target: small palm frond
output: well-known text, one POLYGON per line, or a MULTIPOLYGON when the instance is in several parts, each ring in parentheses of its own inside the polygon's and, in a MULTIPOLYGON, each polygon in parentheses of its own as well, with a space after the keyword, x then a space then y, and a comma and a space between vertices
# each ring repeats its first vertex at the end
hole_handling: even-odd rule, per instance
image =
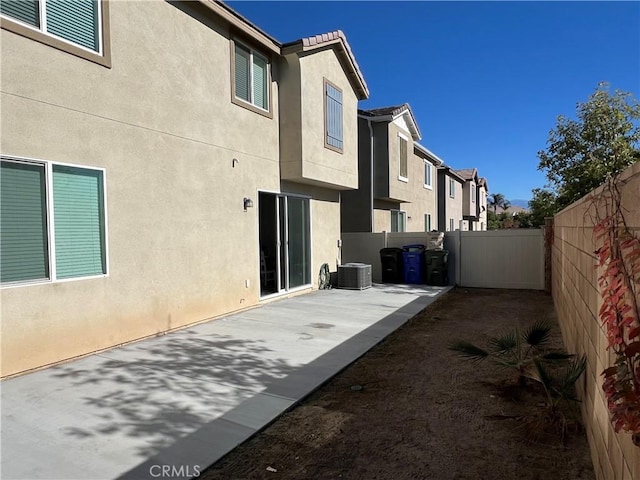
POLYGON ((549 339, 549 335, 551 330, 551 326, 547 323, 543 321, 538 321, 529 327, 523 332, 522 337, 524 341, 528 344, 532 346, 541 346, 545 344, 549 339))
POLYGON ((563 351, 552 351, 544 354, 539 357, 542 359, 548 361, 564 361, 572 358, 576 356, 563 351))
POLYGON ((554 380, 552 375, 550 371, 548 371, 543 362, 538 359, 539 358, 534 358, 531 366, 526 371, 526 376, 541 383, 547 392, 552 391, 554 384, 554 380))
POLYGON ((564 375, 560 376, 558 380, 557 391, 560 397, 572 400, 575 400, 575 391, 574 386, 577 381, 584 372, 586 368, 586 355, 582 355, 582 356, 574 358, 570 361, 564 370, 564 375))
POLYGON ((479 347, 468 342, 463 341, 459 341, 450 345, 448 349, 455 351, 460 356, 469 360, 478 362, 484 359, 489 356, 489 352, 486 351, 479 347))
POLYGON ((513 332, 507 332, 500 336, 491 338, 488 342, 488 344, 494 352, 501 354, 511 351, 517 347, 518 343, 517 333, 513 332))

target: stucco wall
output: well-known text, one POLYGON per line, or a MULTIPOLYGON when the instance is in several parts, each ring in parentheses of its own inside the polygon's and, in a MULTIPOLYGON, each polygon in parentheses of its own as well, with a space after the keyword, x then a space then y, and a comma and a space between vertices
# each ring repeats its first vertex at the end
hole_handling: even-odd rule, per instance
POLYGON ((267 118, 230 102, 230 46, 226 28, 204 17, 197 21, 167 2, 111 2, 112 69, 106 68, 5 31, 1 32, 2 50, 2 154, 106 168, 108 277, 5 288, 2 292, 2 375, 7 375, 93 351, 253 305, 258 302, 259 275, 257 209, 243 210, 242 199, 246 196, 256 200, 258 188, 274 190, 279 189, 277 84, 271 83, 274 118, 267 118))
POLYGON ((435 168, 432 168, 432 188, 427 188, 424 186, 425 168, 425 163, 423 159, 416 155, 410 154, 408 167, 409 173, 409 180, 407 184, 410 200, 410 202, 401 204, 401 210, 407 211, 407 232, 425 232, 425 222, 424 217, 426 213, 431 214, 432 229, 437 229, 437 207, 435 199, 437 189, 435 183, 435 168))
MULTIPOLYGON (((594 242, 592 216, 594 212, 591 200, 586 197, 556 215, 554 219, 554 234, 552 250, 552 291, 556 310, 566 346, 571 353, 587 354, 587 369, 578 389, 592 457, 597 478, 603 480, 640 478, 640 448, 633 445, 630 434, 616 434, 610 424, 607 403, 602 390, 602 371, 612 365, 605 333, 598 316, 601 301, 597 285, 598 272, 594 268, 596 246, 594 242)), ((623 177, 623 208, 627 209, 626 218, 628 223, 636 232, 640 232, 640 162, 628 169, 623 177)))
POLYGON ((331 47, 306 53, 287 55, 288 69, 283 77, 282 92, 283 98, 287 98, 283 104, 283 118, 288 118, 295 131, 283 130, 283 142, 292 142, 293 146, 283 145, 283 163, 282 178, 286 180, 323 185, 338 189, 353 189, 358 187, 358 144, 357 121, 357 97, 335 52, 331 47), (343 152, 338 152, 325 147, 325 103, 324 78, 342 90, 343 106, 343 152), (289 90, 289 85, 296 82, 302 86, 302 94, 297 93, 296 88, 289 90), (288 99, 292 95, 298 95, 300 101, 288 99), (300 147, 298 156, 298 143, 300 147))
POLYGON ((388 128, 388 148, 389 182, 389 198, 400 201, 409 201, 412 199, 411 182, 415 183, 419 180, 415 176, 415 172, 414 168, 419 159, 414 153, 414 149, 413 140, 409 132, 400 128, 394 123, 389 123, 388 128), (400 139, 399 134, 402 134, 407 139, 407 159, 408 181, 400 180, 400 139))
POLYGON ((341 191, 341 232, 368 232, 372 231, 372 203, 373 199, 372 184, 371 135, 367 121, 362 119, 358 119, 358 162, 359 166, 358 171, 358 189, 341 191))

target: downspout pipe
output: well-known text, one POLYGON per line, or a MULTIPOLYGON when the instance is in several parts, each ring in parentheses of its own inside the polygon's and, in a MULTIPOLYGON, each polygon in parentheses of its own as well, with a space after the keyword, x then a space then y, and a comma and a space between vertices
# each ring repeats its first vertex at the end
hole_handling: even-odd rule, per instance
POLYGON ((374 137, 371 119, 369 117, 367 120, 370 136, 370 232, 374 233, 374 137))

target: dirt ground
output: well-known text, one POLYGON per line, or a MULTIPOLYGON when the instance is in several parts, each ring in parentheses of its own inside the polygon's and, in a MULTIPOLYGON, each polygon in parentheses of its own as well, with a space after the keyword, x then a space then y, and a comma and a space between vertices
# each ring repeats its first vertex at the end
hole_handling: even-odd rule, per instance
POLYGON ((541 397, 530 394, 516 400, 504 396, 498 387, 509 375, 488 362, 474 364, 456 357, 447 347, 453 340, 469 340, 484 347, 486 338, 517 326, 525 327, 537 320, 547 319, 555 324, 553 343, 561 347, 560 332, 555 319, 551 297, 541 292, 508 290, 456 289, 429 306, 364 356, 257 435, 201 474, 201 479, 367 479, 570 480, 595 479, 585 434, 581 432, 569 434, 562 446, 558 436, 534 440, 521 419, 495 419, 502 415, 528 418, 540 410, 541 397))

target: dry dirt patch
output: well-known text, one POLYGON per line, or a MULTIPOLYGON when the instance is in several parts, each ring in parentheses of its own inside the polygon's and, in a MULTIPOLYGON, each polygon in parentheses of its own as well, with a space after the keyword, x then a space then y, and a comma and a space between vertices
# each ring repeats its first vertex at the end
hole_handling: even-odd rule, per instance
POLYGON ((561 348, 561 338, 553 310, 551 297, 541 292, 508 290, 456 289, 441 298, 413 318, 404 326, 259 434, 236 449, 201 475, 202 479, 409 479, 574 480, 595 478, 584 433, 572 434, 562 446, 557 438, 534 441, 524 433, 520 420, 494 420, 492 416, 526 414, 535 410, 540 399, 528 394, 517 402, 501 397, 495 387, 505 378, 506 373, 487 363, 473 364, 459 359, 447 347, 453 340, 466 339, 482 345, 488 337, 517 326, 524 327, 538 320, 547 319, 555 325, 553 342, 561 348))

